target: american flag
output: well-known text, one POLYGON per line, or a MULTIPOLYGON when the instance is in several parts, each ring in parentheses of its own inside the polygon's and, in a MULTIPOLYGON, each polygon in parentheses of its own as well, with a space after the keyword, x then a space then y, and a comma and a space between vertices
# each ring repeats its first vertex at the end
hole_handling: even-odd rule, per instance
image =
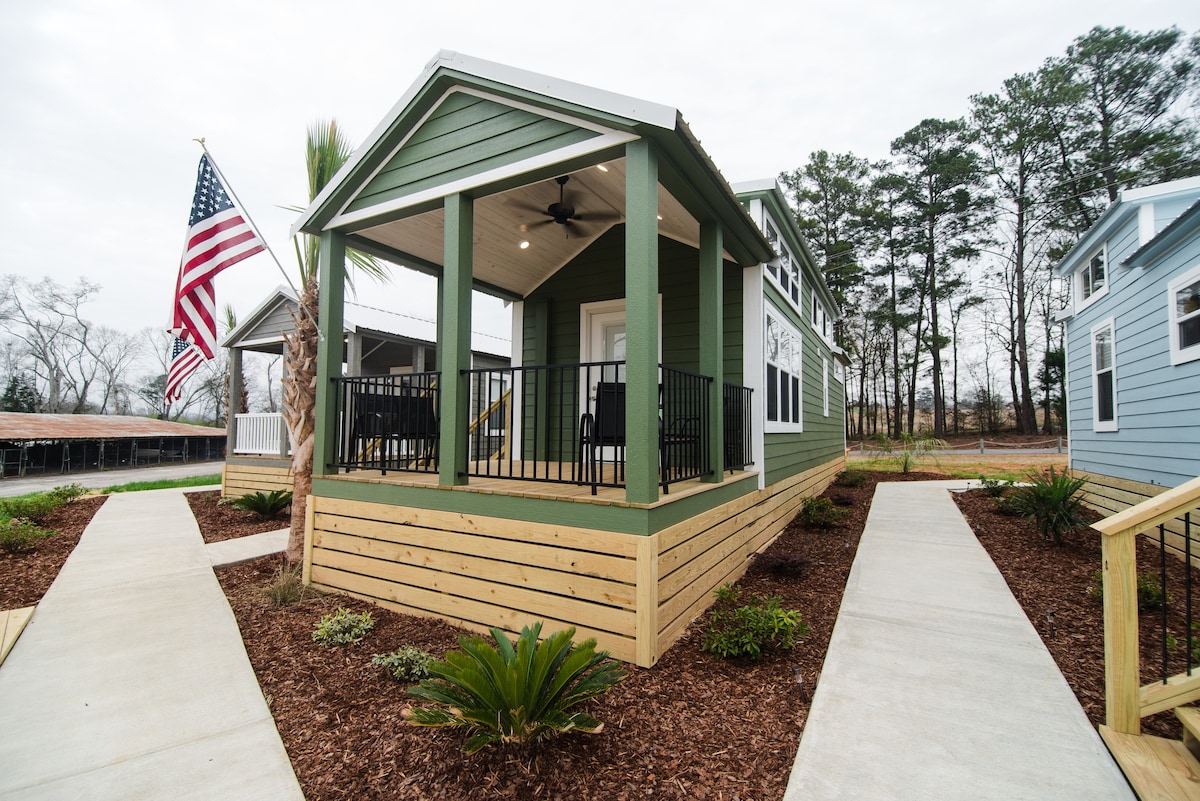
POLYGON ((216 342, 214 277, 222 270, 266 248, 224 187, 207 154, 201 156, 184 252, 178 275, 171 332, 177 337, 193 344, 207 360, 213 358, 216 342))
POLYGON ((165 397, 168 405, 175 400, 180 399, 182 383, 206 360, 198 348, 186 341, 176 337, 172 349, 172 358, 167 376, 165 391, 165 397))

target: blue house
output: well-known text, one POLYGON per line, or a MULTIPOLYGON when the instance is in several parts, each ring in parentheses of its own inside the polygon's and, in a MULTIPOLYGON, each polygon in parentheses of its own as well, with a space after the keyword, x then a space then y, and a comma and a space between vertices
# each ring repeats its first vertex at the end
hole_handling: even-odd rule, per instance
POLYGON ((1074 473, 1088 477, 1089 504, 1102 511, 1113 513, 1200 475, 1200 176, 1122 192, 1119 198, 1056 267, 1059 276, 1071 282, 1072 303, 1060 316, 1066 323, 1068 420, 1070 433, 1070 465, 1074 473))

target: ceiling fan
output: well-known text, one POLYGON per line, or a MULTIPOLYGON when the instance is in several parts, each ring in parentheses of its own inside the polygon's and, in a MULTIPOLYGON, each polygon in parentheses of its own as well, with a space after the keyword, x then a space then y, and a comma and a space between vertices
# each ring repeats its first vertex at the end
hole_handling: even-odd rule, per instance
POLYGON ((593 213, 583 214, 576 211, 575 198, 566 194, 565 188, 571 177, 564 175, 555 179, 559 189, 559 198, 556 202, 552 202, 544 209, 523 204, 524 208, 544 215, 547 219, 521 225, 520 230, 525 231, 534 226, 555 223, 568 229, 577 228, 576 224, 581 222, 590 223, 615 222, 621 218, 619 214, 609 213, 593 213))

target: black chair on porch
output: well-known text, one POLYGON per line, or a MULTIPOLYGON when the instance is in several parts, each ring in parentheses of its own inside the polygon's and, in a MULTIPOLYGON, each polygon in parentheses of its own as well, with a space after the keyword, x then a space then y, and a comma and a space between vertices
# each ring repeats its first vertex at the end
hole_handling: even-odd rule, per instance
MULTIPOLYGON (((578 466, 581 483, 590 484, 593 496, 600 485, 622 486, 624 481, 626 437, 625 383, 599 382, 596 387, 595 412, 586 412, 581 416, 579 435, 578 466), (612 480, 606 482, 604 473, 606 464, 611 464, 612 480), (612 448, 611 458, 605 458, 604 448, 612 448)), ((674 416, 666 427, 661 416, 658 421, 658 439, 660 482, 664 493, 668 493, 673 474, 681 463, 690 462, 701 444, 700 418, 696 416, 674 416)), ((663 386, 659 384, 659 405, 661 411, 663 386)))

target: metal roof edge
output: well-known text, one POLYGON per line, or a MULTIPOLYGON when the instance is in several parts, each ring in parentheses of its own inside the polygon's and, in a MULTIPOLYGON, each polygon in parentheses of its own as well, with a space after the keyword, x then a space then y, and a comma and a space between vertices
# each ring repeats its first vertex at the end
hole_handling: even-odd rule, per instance
POLYGON ((1144 245, 1122 261, 1122 265, 1133 268, 1146 267, 1173 249, 1197 228, 1200 228, 1200 198, 1144 245))

